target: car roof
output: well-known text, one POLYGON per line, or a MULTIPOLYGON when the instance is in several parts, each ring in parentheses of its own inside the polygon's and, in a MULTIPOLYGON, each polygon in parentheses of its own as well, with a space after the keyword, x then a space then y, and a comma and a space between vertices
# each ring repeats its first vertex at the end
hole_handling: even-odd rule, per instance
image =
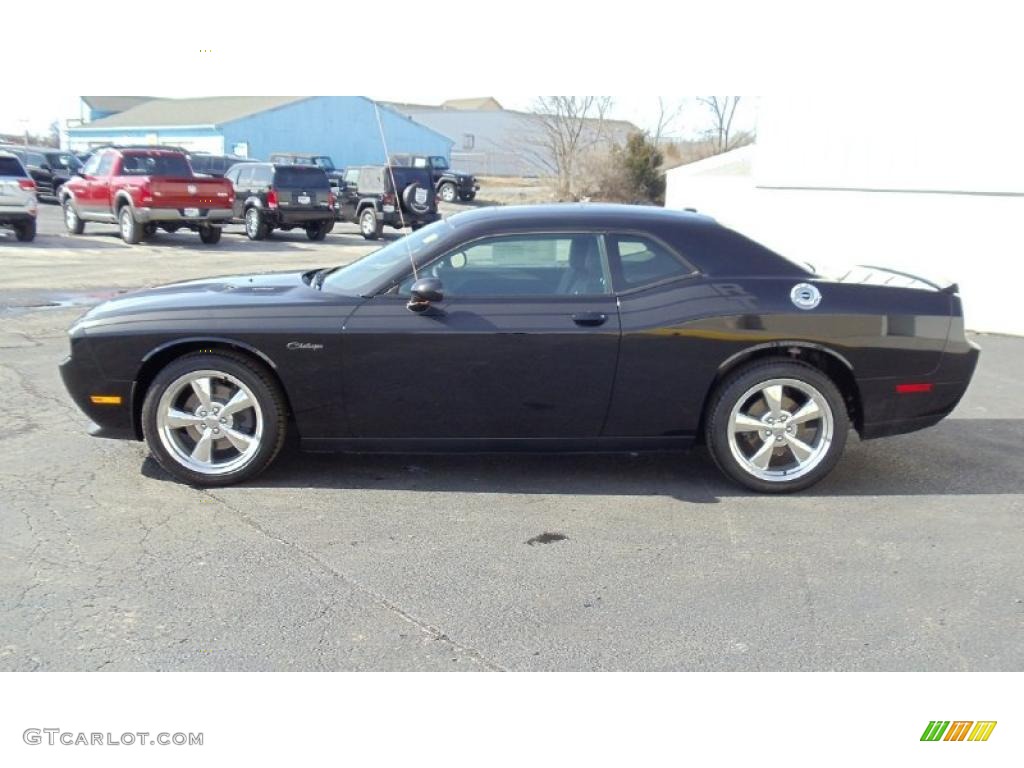
POLYGON ((510 206, 497 206, 485 207, 459 213, 448 218, 454 227, 460 226, 512 222, 536 225, 600 227, 605 226, 618 228, 659 223, 687 223, 697 225, 717 225, 712 217, 692 211, 673 210, 654 206, 597 203, 554 203, 550 204, 510 206))

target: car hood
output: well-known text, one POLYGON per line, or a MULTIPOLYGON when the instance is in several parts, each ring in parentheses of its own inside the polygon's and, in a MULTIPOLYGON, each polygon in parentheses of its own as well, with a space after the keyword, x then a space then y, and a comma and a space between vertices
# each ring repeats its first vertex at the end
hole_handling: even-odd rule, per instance
POLYGON ((85 314, 79 322, 87 324, 126 321, 143 314, 226 310, 266 306, 301 306, 330 304, 335 305, 355 305, 363 300, 358 297, 346 297, 320 291, 310 286, 304 276, 310 275, 309 271, 224 276, 179 282, 123 294, 98 305, 85 314))

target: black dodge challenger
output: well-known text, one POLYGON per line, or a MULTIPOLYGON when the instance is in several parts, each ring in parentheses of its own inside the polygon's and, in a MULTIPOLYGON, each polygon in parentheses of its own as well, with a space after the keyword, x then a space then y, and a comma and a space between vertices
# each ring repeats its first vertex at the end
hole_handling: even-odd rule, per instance
POLYGON ((839 460, 851 425, 866 439, 933 426, 954 408, 971 380, 980 350, 966 339, 957 288, 878 268, 859 268, 839 279, 826 279, 700 214, 644 207, 568 204, 476 210, 431 224, 346 266, 309 271, 202 279, 127 294, 93 308, 70 329, 71 352, 60 368, 67 390, 104 436, 145 439, 158 462, 173 476, 197 485, 224 485, 249 479, 271 464, 291 429, 305 449, 316 451, 628 451, 679 449, 703 441, 723 473, 751 489, 768 492, 799 490, 823 478, 839 460))

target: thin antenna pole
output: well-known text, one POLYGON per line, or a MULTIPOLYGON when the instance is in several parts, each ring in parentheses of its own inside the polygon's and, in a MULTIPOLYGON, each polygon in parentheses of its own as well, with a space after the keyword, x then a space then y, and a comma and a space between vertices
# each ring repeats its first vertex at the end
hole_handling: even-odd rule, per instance
MULTIPOLYGON (((401 201, 394 175, 379 108, 376 100, 372 100, 374 106, 375 114, 385 155, 385 162, 392 184, 395 195, 395 203, 397 207, 403 231, 406 225, 402 208, 401 201)), ((418 272, 408 241, 406 241, 406 248, 409 260, 412 267, 414 280, 418 280, 418 272)))

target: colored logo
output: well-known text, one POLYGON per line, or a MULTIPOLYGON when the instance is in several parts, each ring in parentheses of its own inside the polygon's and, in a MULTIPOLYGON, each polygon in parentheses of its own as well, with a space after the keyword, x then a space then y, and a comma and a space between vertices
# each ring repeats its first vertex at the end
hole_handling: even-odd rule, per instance
POLYGON ((920 740, 925 741, 987 741, 998 721, 930 721, 920 740))

